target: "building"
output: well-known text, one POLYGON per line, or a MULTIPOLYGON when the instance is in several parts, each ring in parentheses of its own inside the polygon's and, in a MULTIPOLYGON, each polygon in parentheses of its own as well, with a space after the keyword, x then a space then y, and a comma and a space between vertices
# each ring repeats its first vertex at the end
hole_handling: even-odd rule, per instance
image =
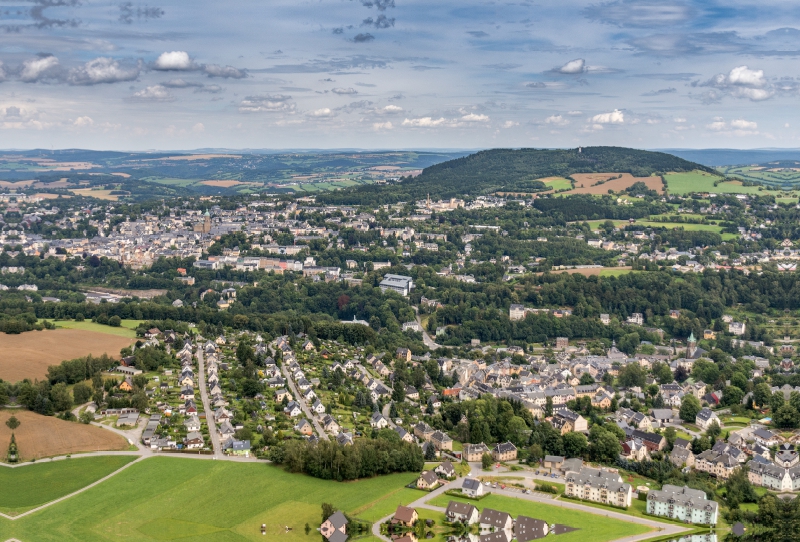
POLYGON ((482 460, 482 456, 486 453, 490 453, 490 450, 487 445, 482 442, 478 444, 464 444, 463 455, 464 459, 469 462, 478 462, 482 460))
POLYGON ((495 461, 509 461, 516 460, 517 456, 517 449, 514 444, 510 442, 504 443, 498 443, 492 450, 492 456, 495 461))
POLYGON ((346 527, 348 523, 347 519, 341 511, 337 511, 328 518, 320 527, 320 532, 328 542, 346 542, 347 538, 346 527))
POLYGON ((471 525, 478 522, 480 515, 476 507, 471 504, 453 501, 450 501, 446 509, 445 514, 448 521, 453 522, 459 522, 471 525))
POLYGON ((546 521, 525 516, 519 515, 516 520, 514 527, 514 531, 515 537, 518 542, 528 542, 532 540, 537 540, 545 537, 549 532, 549 525, 546 521))
POLYGON ((473 498, 478 497, 484 494, 483 484, 477 479, 466 478, 463 482, 461 490, 463 494, 473 498))
POLYGON ((710 408, 706 407, 700 410, 696 416, 695 424, 703 430, 707 430, 713 423, 717 423, 718 426, 721 426, 721 422, 715 412, 713 412, 710 408))
POLYGON ((670 455, 670 460, 677 468, 692 467, 695 463, 695 457, 691 449, 675 446, 670 455))
POLYGON ((391 274, 387 274, 380 283, 379 286, 384 293, 387 290, 392 290, 404 296, 407 296, 413 288, 413 281, 412 277, 391 274))
POLYGON ((558 337, 557 336, 555 345, 556 349, 561 350, 562 350, 566 349, 569 345, 569 339, 566 337, 558 337))
POLYGON ((720 479, 725 480, 739 467, 738 461, 726 453, 721 453, 717 452, 713 450, 707 450, 696 456, 694 468, 699 471, 706 472, 720 479))
POLYGON ((523 320, 525 317, 525 306, 518 304, 511 304, 509 311, 510 320, 515 321, 523 320))
POLYGON ((584 467, 578 472, 571 471, 566 474, 565 495, 584 500, 626 508, 631 505, 632 491, 630 484, 624 483, 618 473, 614 473, 600 469, 595 469, 584 467))
POLYGON ((728 328, 728 332, 734 335, 739 336, 744 335, 746 328, 746 324, 741 322, 730 322, 728 328))
POLYGON ((413 526, 419 518, 415 509, 405 506, 399 505, 392 519, 392 524, 401 525, 407 527, 413 526))
POLYGON ((701 490, 690 489, 686 486, 680 487, 667 484, 660 490, 652 490, 648 493, 647 502, 647 513, 652 515, 666 517, 694 524, 713 525, 717 524, 718 506, 716 502, 707 500, 705 492, 701 490))
POLYGON ((416 486, 419 489, 434 489, 439 483, 439 479, 434 471, 423 471, 417 481, 416 486))
POLYGON ((499 531, 506 530, 510 531, 513 527, 513 521, 511 517, 508 513, 488 508, 484 508, 480 516, 479 523, 481 531, 499 531))

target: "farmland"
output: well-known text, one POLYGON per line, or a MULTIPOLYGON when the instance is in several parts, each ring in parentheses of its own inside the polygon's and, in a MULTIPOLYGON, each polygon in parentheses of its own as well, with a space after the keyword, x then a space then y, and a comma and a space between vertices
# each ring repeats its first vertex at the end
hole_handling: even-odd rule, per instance
POLYGON ((57 321, 53 321, 57 328, 81 330, 107 334, 131 339, 136 337, 135 328, 142 322, 141 320, 123 319, 119 328, 88 321, 84 321, 80 322, 72 320, 57 321))
POLYGON ((776 195, 785 193, 781 192, 768 190, 766 187, 758 186, 743 186, 740 181, 736 181, 718 182, 724 180, 721 177, 707 172, 695 171, 684 173, 668 173, 664 176, 667 182, 667 188, 670 194, 679 195, 683 195, 700 192, 705 192, 723 194, 755 194, 760 193, 765 195, 770 194, 776 195), (714 187, 715 182, 719 183, 714 187))
POLYGON ((277 467, 260 463, 243 463, 165 458, 151 458, 133 465, 110 480, 67 500, 13 522, 0 519, 0 535, 25 540, 79 541, 134 540, 141 541, 182 539, 188 542, 206 540, 213 535, 213 540, 283 540, 287 542, 311 540, 303 531, 307 522, 313 530, 320 525, 321 502, 329 502, 344 512, 369 514, 370 503, 385 501, 381 509, 394 509, 398 501, 389 506, 388 496, 415 478, 414 474, 400 474, 349 483, 328 481, 287 473, 277 467), (267 524, 267 538, 260 534, 261 523, 267 524), (111 507, 110 503, 125 504, 111 507))
POLYGON ((0 512, 10 515, 15 515, 69 494, 106 476, 134 460, 136 456, 102 456, 96 457, 75 458, 56 462, 44 462, 17 468, 0 468, 0 487, 14 489, 0 492, 0 512))
POLYGON ((486 507, 507 512, 512 516, 525 515, 536 518, 543 519, 549 523, 557 523, 579 528, 579 530, 557 536, 557 541, 562 542, 576 542, 590 539, 594 542, 603 542, 648 532, 648 528, 641 525, 625 522, 572 509, 563 508, 556 506, 496 495, 491 495, 477 502, 442 495, 431 500, 428 504, 436 506, 446 507, 450 500, 457 500, 474 504, 481 510, 486 507))
POLYGON ((4 449, 11 437, 11 430, 4 424, 13 414, 22 424, 14 431, 22 461, 47 457, 85 452, 115 450, 126 450, 129 444, 123 437, 111 431, 94 426, 65 421, 51 416, 43 416, 27 410, 0 410, 0 441, 4 449))
MULTIPOLYGON (((15 382, 28 378, 43 378, 46 374, 48 366, 57 364, 64 360, 77 358, 90 354, 98 356, 104 353, 118 358, 120 350, 134 342, 132 337, 125 337, 82 329, 57 329, 55 330, 33 331, 17 334, 0 334, 0 349, 3 353, 3 360, 0 364, 0 378, 7 381, 15 382)), ((125 334, 132 334, 131 330, 126 330, 125 334)))
POLYGON ((575 188, 564 194, 606 194, 610 191, 616 192, 620 192, 632 186, 638 182, 644 183, 649 190, 654 190, 660 194, 664 192, 663 184, 660 177, 634 177, 627 173, 598 173, 594 174, 573 174, 572 176, 575 180, 575 188))

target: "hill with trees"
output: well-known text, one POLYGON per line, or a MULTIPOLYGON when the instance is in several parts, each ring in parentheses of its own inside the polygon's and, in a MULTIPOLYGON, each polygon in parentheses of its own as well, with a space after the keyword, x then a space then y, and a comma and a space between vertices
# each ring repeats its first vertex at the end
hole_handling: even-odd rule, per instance
POLYGON ((319 196, 320 201, 333 204, 379 204, 419 200, 429 196, 434 199, 481 195, 499 191, 535 192, 548 188, 538 179, 555 176, 567 177, 575 173, 599 173, 604 172, 629 173, 638 178, 668 172, 682 172, 700 170, 712 172, 710 168, 664 153, 617 147, 585 147, 578 149, 498 149, 483 151, 428 167, 417 177, 404 177, 398 184, 389 186, 375 185, 357 187, 319 196))

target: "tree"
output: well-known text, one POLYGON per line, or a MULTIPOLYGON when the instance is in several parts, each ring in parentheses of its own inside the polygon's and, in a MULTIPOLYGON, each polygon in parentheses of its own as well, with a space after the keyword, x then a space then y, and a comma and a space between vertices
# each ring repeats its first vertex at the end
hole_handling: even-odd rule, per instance
POLYGON ((758 496, 748 478, 746 467, 734 470, 722 487, 726 488, 725 501, 731 509, 736 509, 742 503, 753 503, 758 501, 758 496))
POLYGON ((621 451, 621 446, 619 441, 615 435, 599 425, 594 425, 590 431, 589 442, 590 442, 589 449, 590 454, 595 461, 610 463, 615 463, 621 451))
POLYGON ((721 401, 724 406, 728 406, 739 405, 741 404, 745 394, 739 387, 731 385, 725 388, 723 394, 722 401, 721 401))
POLYGON ((633 387, 643 387, 646 382, 646 373, 642 366, 637 363, 631 363, 627 365, 620 371, 618 379, 621 386, 630 388, 633 387))
POLYGON ((697 380, 703 381, 708 384, 714 384, 720 379, 720 372, 718 366, 712 361, 705 359, 699 359, 693 364, 692 371, 692 376, 697 380))
POLYGON ((783 393, 779 391, 777 391, 770 396, 769 403, 770 408, 774 414, 785 404, 785 399, 783 393))
POLYGON ((590 373, 586 372, 581 376, 580 381, 580 385, 590 385, 596 382, 595 381, 595 380, 590 373))
POLYGON ((668 384, 673 382, 674 378, 673 374, 668 364, 661 362, 656 362, 652 367, 652 372, 659 384, 668 384))
POLYGON ((61 382, 52 387, 50 393, 50 399, 52 403, 52 407, 54 411, 59 412, 67 411, 73 406, 73 399, 65 383, 61 382))
POLYGON ((721 429, 717 421, 715 419, 708 427, 706 430, 706 435, 708 435, 710 439, 715 439, 719 437, 721 433, 721 429))
POLYGON ((564 435, 562 441, 563 439, 564 452, 567 457, 582 457, 586 452, 588 448, 588 442, 586 437, 584 434, 577 432, 569 432, 564 435))
POLYGON ((697 413, 702 409, 698 399, 693 395, 688 394, 683 397, 679 413, 681 419, 685 422, 690 423, 694 423, 696 419, 697 413))
POLYGON ((115 315, 110 317, 108 321, 108 325, 112 327, 120 327, 121 325, 121 319, 119 316, 115 315))
POLYGON ((484 453, 482 456, 481 461, 482 467, 484 470, 488 470, 491 466, 493 462, 493 460, 492 456, 488 453, 484 453))
POLYGON ((663 435, 667 441, 669 450, 670 448, 671 450, 677 437, 677 433, 675 428, 669 425, 664 431, 663 435))
POLYGON ((435 460, 436 456, 436 451, 434 447, 431 443, 428 443, 428 446, 426 447, 424 457, 426 461, 430 461, 435 460))
POLYGON ((83 382, 80 382, 73 387, 73 397, 76 404, 83 404, 87 402, 91 399, 92 393, 92 388, 87 384, 83 382))
POLYGON ((331 516, 335 513, 335 509, 332 504, 323 502, 321 505, 322 513, 322 522, 324 522, 331 516))
POLYGON ((553 412, 553 402, 552 397, 548 396, 546 397, 545 410, 545 417, 551 417, 553 412))
POLYGON ((796 428, 800 423, 800 414, 794 407, 789 404, 785 404, 772 414, 773 422, 777 427, 787 429, 796 428))
POLYGON ((11 430, 12 431, 16 430, 21 424, 21 423, 16 417, 12 415, 5 423, 11 430))
POLYGON ((625 353, 629 355, 633 355, 636 351, 640 344, 640 338, 637 332, 632 332, 621 337, 618 345, 620 350, 625 353))
POLYGON ((541 445, 535 443, 530 446, 528 450, 528 461, 532 464, 539 461, 544 455, 541 445))
POLYGON ((768 406, 771 396, 771 389, 768 383, 762 382, 754 387, 753 394, 753 400, 755 404, 760 407, 768 406))

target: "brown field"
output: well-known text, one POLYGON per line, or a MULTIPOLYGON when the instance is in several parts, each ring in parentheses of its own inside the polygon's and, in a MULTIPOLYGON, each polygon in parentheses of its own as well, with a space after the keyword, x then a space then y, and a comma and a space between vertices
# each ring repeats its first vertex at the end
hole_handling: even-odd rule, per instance
POLYGON ((202 181, 199 184, 207 185, 208 186, 228 188, 236 185, 245 184, 240 181, 236 180, 208 180, 202 181))
POLYGON ((23 181, 0 181, 0 188, 19 188, 26 187, 38 181, 34 180, 25 180, 23 181))
POLYGON ((72 189, 69 191, 79 196, 90 197, 103 200, 112 201, 118 201, 119 197, 118 195, 112 195, 110 190, 96 190, 87 188, 85 189, 72 189))
POLYGON ((111 431, 94 426, 61 420, 50 416, 43 416, 24 409, 0 410, 0 443, 10 443, 11 431, 4 423, 13 415, 22 423, 15 431, 20 457, 24 460, 84 452, 114 450, 126 450, 129 445, 125 438, 111 431))
POLYGON ((132 344, 134 339, 92 331, 73 329, 58 329, 54 330, 32 331, 14 335, 0 333, 0 379, 16 383, 26 378, 41 379, 46 376, 48 366, 57 364, 64 360, 73 359, 91 354, 99 356, 104 353, 118 358, 121 349, 132 344))
POLYGON ((660 177, 647 177, 637 178, 627 173, 622 174, 621 178, 610 180, 609 179, 621 174, 613 173, 599 173, 597 174, 573 174, 572 177, 576 180, 575 184, 576 188, 564 193, 569 194, 607 194, 609 190, 619 192, 628 188, 637 182, 643 182, 648 188, 656 191, 660 194, 664 194, 664 188, 660 177), (608 181, 601 184, 596 184, 607 179, 608 181))
POLYGON ((37 188, 46 188, 44 187, 53 188, 68 188, 75 185, 67 181, 64 177, 58 181, 53 182, 49 183, 44 183, 40 181, 37 181, 34 186, 37 188))
POLYGON ((59 196, 63 198, 70 198, 73 196, 61 194, 45 193, 34 193, 29 195, 33 196, 31 197, 36 197, 44 199, 57 199, 59 196))

